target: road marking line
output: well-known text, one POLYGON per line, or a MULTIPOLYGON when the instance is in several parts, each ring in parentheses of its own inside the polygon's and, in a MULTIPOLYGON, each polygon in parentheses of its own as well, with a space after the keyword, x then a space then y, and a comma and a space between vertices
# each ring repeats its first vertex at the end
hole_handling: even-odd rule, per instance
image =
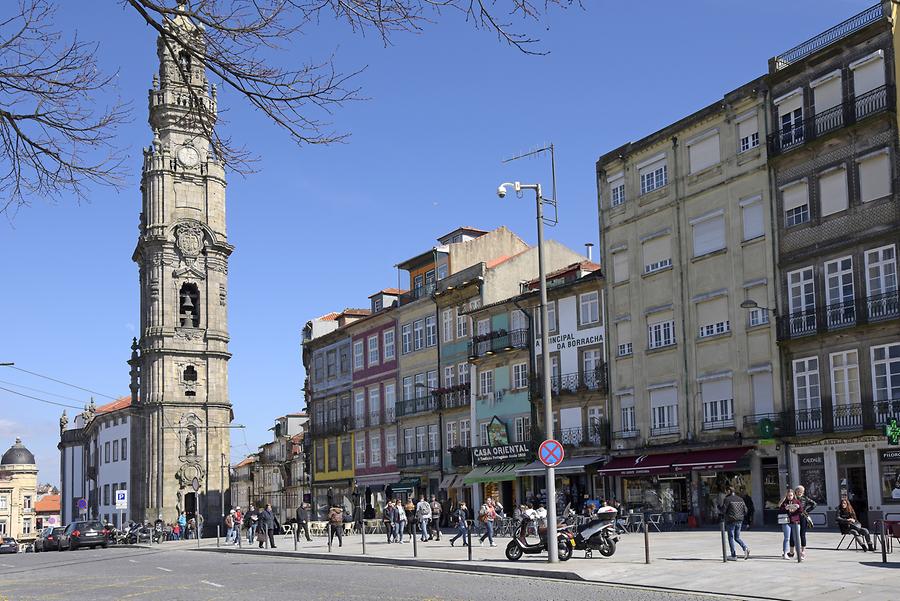
POLYGON ((12 568, 16 566, 13 565, 7 564, 0 564, 0 566, 12 568))
POLYGON ((168 572, 172 572, 173 570, 166 568, 157 566, 157 569, 168 572))
POLYGON ((139 563, 135 560, 131 559, 127 560, 132 563, 139 563))
POLYGON ((223 588, 223 585, 204 580, 199 581, 204 584, 205 584, 220 588, 223 588))

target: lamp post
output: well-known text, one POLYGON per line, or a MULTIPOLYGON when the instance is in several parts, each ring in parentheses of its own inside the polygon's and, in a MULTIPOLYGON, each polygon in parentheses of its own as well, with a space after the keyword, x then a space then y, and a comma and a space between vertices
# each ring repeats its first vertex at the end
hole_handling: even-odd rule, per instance
POLYGON ((747 299, 740 303, 741 308, 749 310, 757 309, 761 309, 767 311, 771 311, 774 316, 778 316, 777 315, 776 309, 772 308, 765 307, 758 304, 758 302, 752 299, 747 299))
MULTIPOLYGON (((506 188, 510 186, 518 193, 524 190, 534 190, 536 197, 537 234, 540 295, 542 369, 545 431, 547 439, 553 439, 553 416, 552 409, 548 323, 546 274, 544 260, 543 233, 543 198, 540 184, 523 184, 515 182, 501 184, 497 191, 500 198, 504 198, 507 192, 506 188)), ((556 525, 557 521, 556 508, 555 468, 546 467, 547 517, 548 522, 547 535, 548 562, 555 563, 559 561, 556 543, 556 525)))

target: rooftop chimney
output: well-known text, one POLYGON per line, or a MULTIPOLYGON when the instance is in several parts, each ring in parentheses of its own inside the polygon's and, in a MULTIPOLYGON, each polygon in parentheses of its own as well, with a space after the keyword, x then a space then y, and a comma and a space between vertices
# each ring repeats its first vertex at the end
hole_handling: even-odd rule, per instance
POLYGON ((586 250, 586 254, 588 261, 592 261, 592 253, 593 243, 586 243, 585 246, 586 250))

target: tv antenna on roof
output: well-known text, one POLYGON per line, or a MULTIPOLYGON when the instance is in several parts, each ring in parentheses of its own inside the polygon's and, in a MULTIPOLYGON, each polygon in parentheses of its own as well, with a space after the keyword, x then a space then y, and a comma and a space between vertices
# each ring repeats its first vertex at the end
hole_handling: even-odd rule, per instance
POLYGON ((554 144, 550 143, 542 147, 502 160, 503 165, 521 159, 538 156, 549 152, 551 163, 551 198, 543 197, 543 204, 552 206, 554 213, 552 217, 544 217, 543 221, 547 225, 552 227, 559 223, 558 216, 557 194, 555 168, 555 157, 554 144))

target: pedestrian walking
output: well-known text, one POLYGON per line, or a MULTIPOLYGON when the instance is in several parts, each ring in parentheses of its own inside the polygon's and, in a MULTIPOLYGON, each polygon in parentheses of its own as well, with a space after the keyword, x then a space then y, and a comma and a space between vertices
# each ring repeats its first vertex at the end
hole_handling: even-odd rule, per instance
POLYGON ((259 548, 263 548, 264 542, 268 542, 269 548, 275 549, 274 534, 276 527, 277 520, 272 510, 272 506, 268 503, 262 512, 259 513, 258 525, 259 531, 258 536, 259 544, 259 548))
POLYGON ((252 544, 254 539, 255 539, 258 526, 259 517, 259 513, 253 504, 250 504, 248 512, 245 521, 245 526, 248 532, 248 544, 252 544))
POLYGON ((301 502, 296 511, 296 516, 297 528, 295 536, 299 539, 300 531, 302 529, 306 539, 308 542, 312 540, 309 533, 308 523, 309 521, 309 504, 301 502))
MULTIPOLYGON (((817 503, 805 494, 805 487, 801 485, 795 486, 795 499, 800 503, 802 510, 802 514, 800 520, 800 538, 799 551, 801 559, 805 559, 805 552, 807 544, 806 537, 807 530, 812 528, 812 520, 809 513, 816 508, 817 503)), ((793 556, 793 548, 792 551, 788 556, 793 556)), ((795 546, 792 541, 792 547, 795 546)))
MULTIPOLYGON (((397 507, 398 513, 398 527, 400 543, 404 543, 404 533, 406 533, 408 529, 409 517, 406 508, 400 502, 397 507)), ((410 542, 413 536, 410 533, 410 542)))
POLYGON ((465 501, 461 501, 458 508, 455 511, 451 519, 455 519, 457 522, 457 534, 453 537, 450 540, 451 547, 454 546, 455 541, 461 537, 463 541, 463 545, 467 546, 471 544, 471 537, 468 530, 468 525, 469 513, 465 501))
POLYGON ((420 538, 421 542, 427 542, 429 533, 431 516, 431 506, 429 502, 425 500, 425 496, 423 494, 416 506, 416 519, 420 526, 420 538))
POLYGON ((234 525, 235 523, 234 518, 235 510, 230 510, 228 515, 225 516, 224 524, 226 528, 226 535, 225 539, 227 544, 232 544, 232 540, 234 535, 234 525))
POLYGON ((178 518, 177 522, 179 526, 179 535, 187 539, 186 529, 187 525, 187 520, 185 512, 181 512, 178 518))
POLYGON ((479 511, 479 519, 485 526, 485 533, 481 536, 480 543, 482 547, 484 544, 484 540, 487 538, 491 547, 497 547, 493 540, 494 524, 497 514, 494 506, 494 502, 492 498, 488 498, 479 511))
POLYGON ((394 531, 392 517, 394 509, 394 505, 393 500, 388 500, 388 501, 382 511, 382 521, 387 537, 387 543, 389 544, 393 542, 394 535, 394 531))
POLYGON ((235 509, 234 523, 235 521, 234 536, 233 543, 236 545, 241 535, 241 530, 243 523, 243 513, 240 507, 238 505, 235 509))
POLYGON ((864 551, 874 552, 875 550, 869 531, 861 525, 852 506, 847 497, 842 497, 839 505, 837 517, 837 522, 844 525, 849 533, 853 535, 854 539, 860 537, 864 539, 864 544, 860 545, 864 551))
POLYGON ((744 529, 749 530, 751 527, 753 522, 755 511, 755 507, 751 496, 744 488, 742 491, 742 498, 747 509, 744 524, 744 529))
POLYGON ((440 541, 441 535, 441 518, 443 510, 441 503, 437 501, 435 495, 431 495, 431 523, 432 533, 429 538, 433 538, 440 541))
MULTIPOLYGON (((789 545, 792 550, 795 545, 793 529, 794 524, 799 525, 803 514, 803 508, 799 501, 795 498, 795 494, 794 490, 789 488, 786 492, 785 496, 780 505, 780 513, 778 517, 779 524, 782 524, 783 536, 783 559, 790 559, 793 555, 793 551, 789 552, 789 545)), ((803 555, 801 551, 801 560, 803 559, 803 555)))
POLYGON ((723 517, 727 533, 731 556, 727 559, 731 561, 736 561, 735 541, 739 544, 744 553, 744 559, 747 560, 750 553, 749 548, 740 537, 741 529, 747 513, 747 508, 742 498, 736 494, 732 486, 728 485, 726 489, 726 496, 720 509, 723 517))
POLYGON ((331 545, 336 534, 339 543, 339 547, 342 547, 343 523, 343 511, 341 507, 337 505, 333 505, 330 510, 328 515, 329 531, 329 545, 331 545))

